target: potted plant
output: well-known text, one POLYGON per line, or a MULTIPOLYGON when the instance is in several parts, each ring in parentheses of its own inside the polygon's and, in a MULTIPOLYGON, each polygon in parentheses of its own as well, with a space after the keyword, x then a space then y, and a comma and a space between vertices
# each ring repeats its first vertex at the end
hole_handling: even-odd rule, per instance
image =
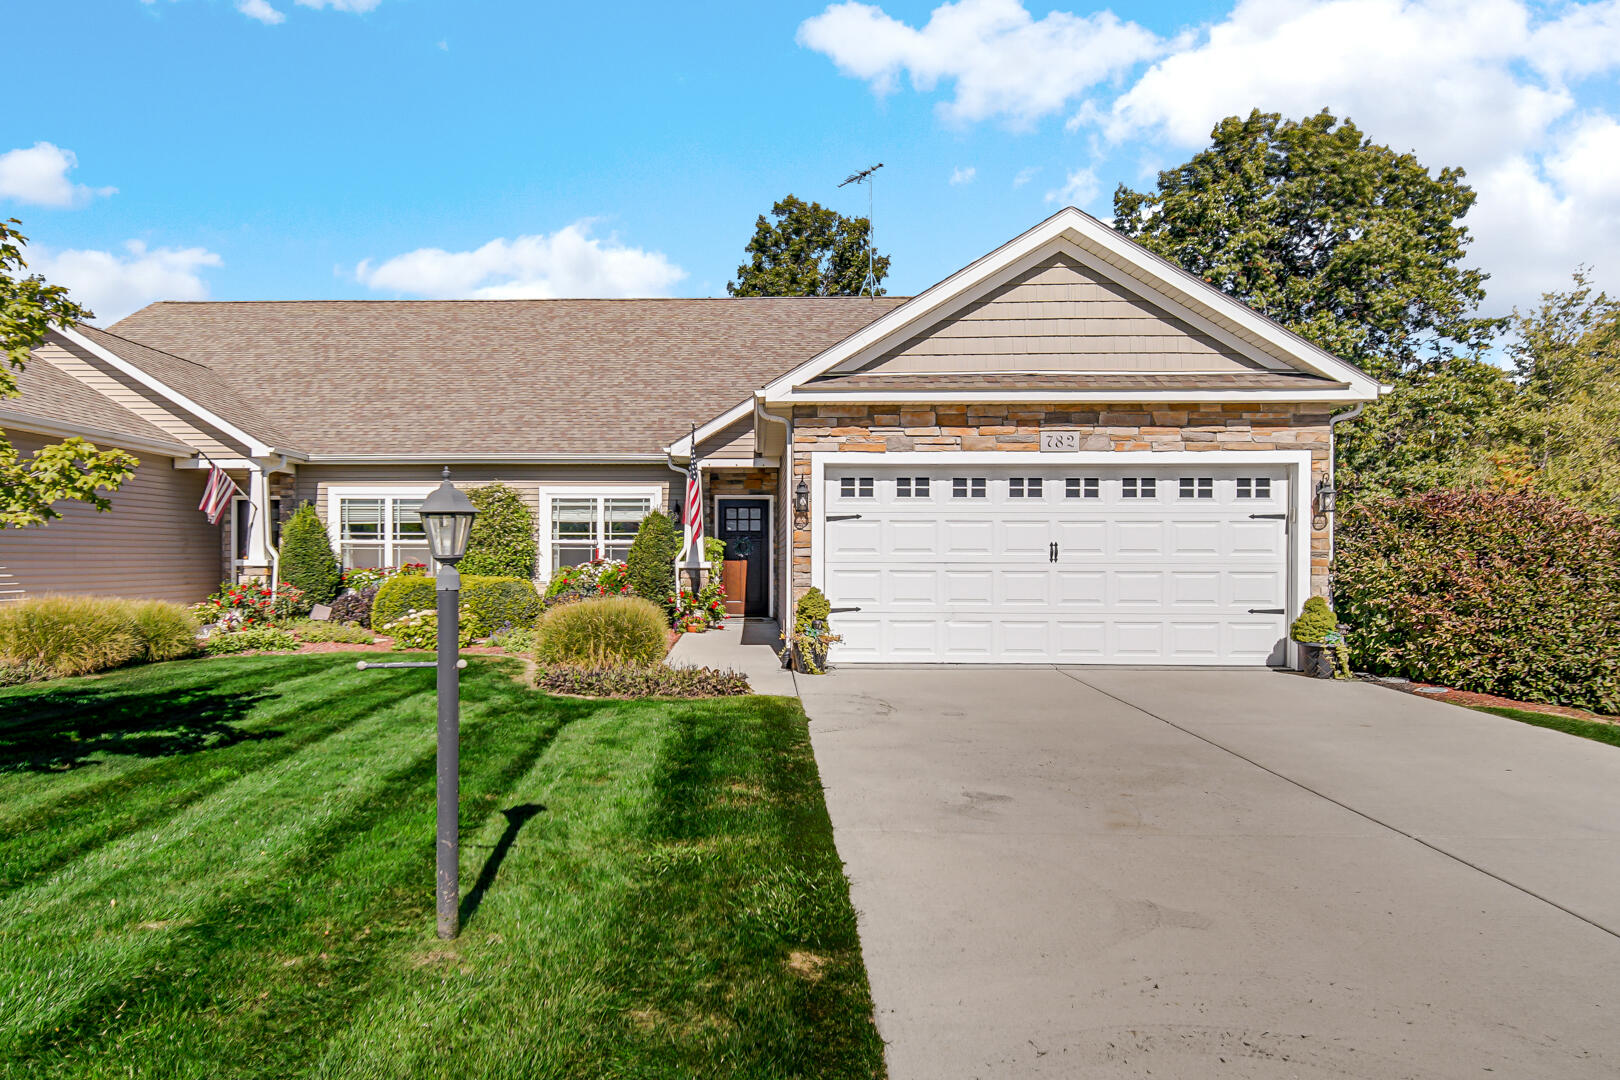
POLYGON ((826 659, 831 646, 842 639, 832 632, 828 621, 830 614, 830 602, 818 588, 812 587, 798 600, 795 621, 791 632, 782 634, 785 647, 782 653, 783 665, 805 674, 822 674, 825 670, 826 659))
POLYGON ((1312 597, 1305 602, 1301 614, 1291 626, 1290 637, 1304 647, 1304 673, 1315 678, 1351 678, 1347 645, 1335 614, 1323 597, 1312 597))

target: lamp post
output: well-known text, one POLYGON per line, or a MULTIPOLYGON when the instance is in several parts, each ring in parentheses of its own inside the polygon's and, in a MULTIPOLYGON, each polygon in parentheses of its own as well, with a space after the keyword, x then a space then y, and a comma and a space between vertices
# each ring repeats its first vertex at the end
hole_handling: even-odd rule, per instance
POLYGON ((459 603, 460 577, 455 565, 464 557, 476 508, 466 496, 451 484, 449 467, 444 468, 442 484, 423 501, 419 513, 425 527, 431 555, 439 565, 436 576, 437 622, 437 691, 436 876, 437 932, 441 939, 454 938, 459 932, 459 603))

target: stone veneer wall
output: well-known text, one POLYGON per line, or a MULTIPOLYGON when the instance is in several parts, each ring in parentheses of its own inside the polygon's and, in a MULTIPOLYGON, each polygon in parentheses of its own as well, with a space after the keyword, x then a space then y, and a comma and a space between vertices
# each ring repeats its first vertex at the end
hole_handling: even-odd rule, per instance
MULTIPOLYGON (((1123 451, 1306 450, 1312 454, 1311 487, 1327 474, 1330 451, 1329 414, 1317 405, 1152 404, 1105 405, 1098 408, 1034 404, 974 405, 957 408, 858 404, 795 406, 793 426, 793 481, 810 478, 812 452, 964 451, 1038 451, 1041 429, 1082 431, 1082 451, 1123 451)), ((1311 521, 1311 592, 1326 595, 1331 534, 1320 517, 1311 521)), ((793 532, 793 581, 795 597, 810 587, 811 533, 807 523, 793 532)))

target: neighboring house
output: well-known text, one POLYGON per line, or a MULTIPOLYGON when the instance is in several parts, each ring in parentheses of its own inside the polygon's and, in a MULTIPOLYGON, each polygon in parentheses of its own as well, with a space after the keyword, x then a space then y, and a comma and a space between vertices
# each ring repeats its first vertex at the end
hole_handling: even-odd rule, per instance
POLYGON ((785 617, 795 596, 817 584, 834 604, 839 661, 1285 664, 1287 623, 1307 596, 1325 591, 1332 528, 1315 495, 1331 474, 1332 417, 1378 396, 1373 379, 1070 208, 913 298, 156 303, 110 327, 58 333, 38 353, 3 427, 53 436, 72 431, 138 452, 144 465, 105 517, 79 512, 36 531, 0 533, 0 558, 23 591, 118 591, 197 597, 219 576, 264 574, 274 542, 273 524, 306 499, 319 509, 347 566, 422 561, 426 550, 414 509, 447 464, 462 485, 501 480, 521 490, 537 514, 540 574, 598 555, 623 557, 641 516, 656 506, 678 513, 683 473, 695 450, 705 479, 707 528, 748 564, 747 610, 785 617), (248 496, 217 535, 215 562, 198 566, 195 498, 207 458, 228 467, 248 496), (133 497, 137 489, 162 488, 168 499, 133 497))

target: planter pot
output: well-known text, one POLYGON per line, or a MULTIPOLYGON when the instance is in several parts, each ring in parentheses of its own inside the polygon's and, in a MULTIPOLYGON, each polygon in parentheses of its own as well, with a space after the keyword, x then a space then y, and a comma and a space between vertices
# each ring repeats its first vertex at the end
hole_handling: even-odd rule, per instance
POLYGON ((1301 643, 1303 651, 1303 669, 1305 674, 1314 678, 1333 679, 1337 677, 1337 646, 1306 643, 1301 643))

